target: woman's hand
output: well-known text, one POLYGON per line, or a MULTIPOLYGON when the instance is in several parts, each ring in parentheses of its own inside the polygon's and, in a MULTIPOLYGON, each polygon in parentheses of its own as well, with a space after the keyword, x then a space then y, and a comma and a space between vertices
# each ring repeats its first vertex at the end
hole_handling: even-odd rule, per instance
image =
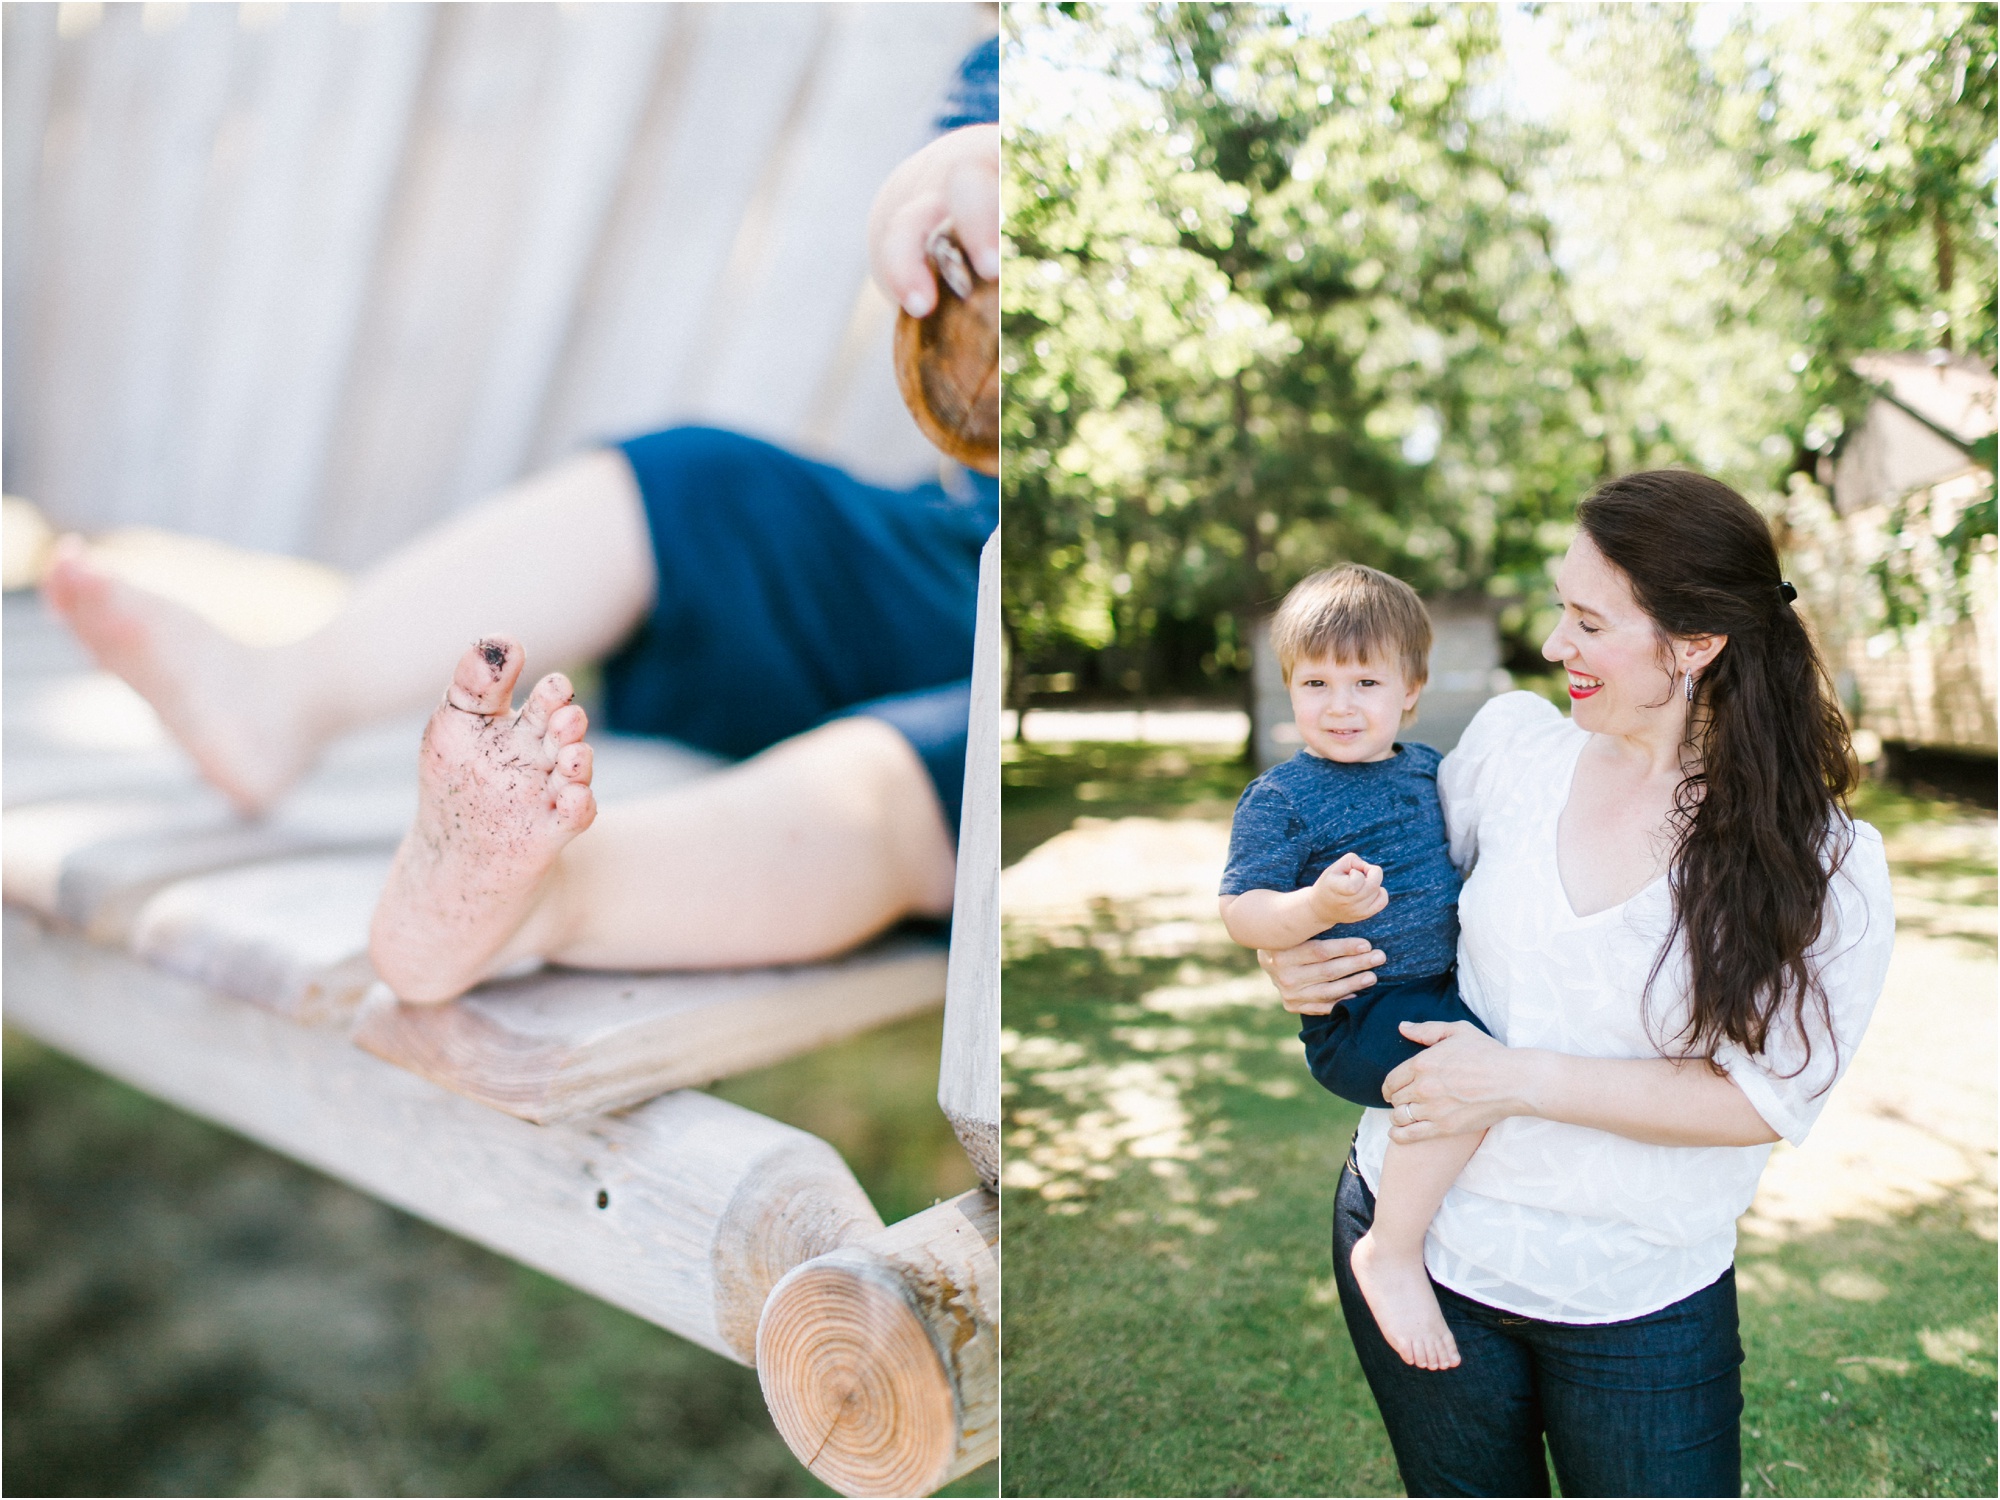
POLYGON ((1468 1021, 1403 1023, 1399 1029, 1406 1038, 1424 1044, 1427 1050, 1390 1071, 1384 1083, 1384 1096, 1392 1107, 1390 1138, 1397 1143, 1412 1143, 1440 1136, 1480 1132, 1512 1115, 1533 1113, 1527 1097, 1535 1052, 1505 1046, 1468 1021))
POLYGON ((947 133, 904 160, 892 172, 878 192, 869 216, 868 235, 871 266, 876 282, 893 301, 912 317, 925 317, 938 305, 935 275, 926 251, 934 231, 948 220, 976 275, 989 282, 999 275, 999 126, 975 124, 947 133))
POLYGON ((1278 990, 1287 1011, 1297 1014, 1319 1015, 1329 1013, 1338 1002, 1377 982, 1371 970, 1386 961, 1386 955, 1362 938, 1312 939, 1283 950, 1259 950, 1259 962, 1278 990))

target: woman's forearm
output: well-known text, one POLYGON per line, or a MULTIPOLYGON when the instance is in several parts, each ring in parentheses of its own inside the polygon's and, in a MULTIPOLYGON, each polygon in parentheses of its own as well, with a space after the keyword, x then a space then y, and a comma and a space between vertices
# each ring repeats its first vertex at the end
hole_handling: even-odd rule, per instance
POLYGON ((1519 1059, 1523 1067, 1522 1113, 1601 1130, 1645 1143, 1674 1146, 1746 1146, 1775 1142, 1780 1138, 1731 1079, 1699 1059, 1600 1059, 1522 1048, 1519 1059))

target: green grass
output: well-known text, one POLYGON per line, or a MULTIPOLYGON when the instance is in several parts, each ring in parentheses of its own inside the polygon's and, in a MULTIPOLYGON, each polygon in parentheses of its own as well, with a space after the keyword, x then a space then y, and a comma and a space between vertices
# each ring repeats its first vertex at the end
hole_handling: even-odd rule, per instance
POLYGON ((1228 817, 1240 792, 1253 773, 1238 752, 1220 749, 1105 743, 1069 747, 1010 742, 1003 750, 1002 863, 1011 864, 1032 848, 1069 827, 1078 815, 1112 818, 1135 815, 1159 816, 1228 817))
MULTIPOLYGON (((449 1494, 756 1495, 831 1494, 791 1457, 766 1415, 755 1373, 136 1092, 9 1031, 5 1051, 5 1490, 20 1494, 449 1494)), ((971 1172, 934 1103, 940 1018, 931 1014, 728 1083, 716 1092, 820 1134, 842 1149, 877 1205, 891 1221, 972 1185, 971 1172)), ((946 1493, 994 1494, 990 1465, 946 1493)))
POLYGON ((1113 1176, 1092 1181, 1089 1139, 1072 1144, 1084 1164, 1075 1198, 1009 1190, 1003 1198, 1007 1245, 1004 1486, 1008 1494, 1394 1494, 1394 1463, 1326 1285, 1331 1194, 1359 1110, 1302 1088, 1293 1027, 1275 1006, 1178 1019, 1145 1011, 1142 997, 1181 978, 1181 959, 1119 959, 1090 948, 1060 948, 1020 959, 1006 969, 1006 1020, 1023 1038, 1009 1054, 1048 1065, 1011 1067, 1009 1154, 1061 1153, 1080 1134, 1064 1084, 1100 1095, 1115 1087, 1179 1096, 1195 1160, 1116 1161, 1113 1176))
MULTIPOLYGON (((1007 1155, 1015 1182, 1006 1193, 1005 1494, 1398 1494, 1401 1482, 1331 1294, 1328 1243, 1332 1190, 1358 1110, 1318 1090, 1304 1071, 1291 1019, 1269 1001, 1227 1004, 1227 982, 1255 975, 1251 957, 1222 943, 1167 958, 1132 954, 1114 908, 1082 942, 1029 946, 1005 970, 1007 1155)), ((1990 1212, 1944 1203, 1887 1224, 1843 1223, 1821 1235, 1743 1246, 1746 1494, 1994 1494, 1994 1253, 1990 1212)), ((1096 744, 1074 751, 1028 746, 1007 766, 1006 837, 1013 856, 1082 815, 1225 815, 1248 772, 1230 755, 1096 744)), ((1857 809, 1891 837, 1966 810, 1871 787, 1857 809)), ((1991 880, 1991 851, 1940 855, 1969 865, 1952 878, 1991 880)))
POLYGON ((1991 1215, 1947 1202, 1884 1224, 1853 1222, 1773 1247, 1746 1240, 1738 1257, 1745 1349, 1744 1481, 1746 1495, 1991 1495, 1995 1492, 1994 1399, 1995 1270, 1991 1215))

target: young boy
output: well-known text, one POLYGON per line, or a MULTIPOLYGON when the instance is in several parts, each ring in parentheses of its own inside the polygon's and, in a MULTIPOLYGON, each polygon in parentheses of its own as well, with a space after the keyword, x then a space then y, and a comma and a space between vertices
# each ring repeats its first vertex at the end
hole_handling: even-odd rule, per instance
MULTIPOLYGON (((1398 745, 1395 735, 1426 683, 1431 630, 1422 602, 1405 583, 1373 569, 1349 564, 1314 574, 1289 591, 1272 622, 1272 644, 1282 667, 1304 749, 1249 784, 1236 808, 1219 906, 1231 937, 1246 946, 1276 951, 1318 936, 1364 937, 1387 954, 1371 985, 1303 1024, 1301 1035, 1314 1076, 1330 1091, 1367 1107, 1382 1108, 1384 1075, 1422 1049, 1400 1035, 1400 1022, 1469 1020, 1481 1025, 1459 998, 1454 974, 1460 877, 1451 863, 1436 783, 1440 754, 1426 745, 1398 745)), ((1351 1269, 1385 1339, 1407 1363, 1434 1371, 1460 1361, 1424 1266, 1426 1231, 1446 1192, 1482 1139, 1483 1132, 1388 1147, 1372 1227, 1354 1248, 1351 1269)))

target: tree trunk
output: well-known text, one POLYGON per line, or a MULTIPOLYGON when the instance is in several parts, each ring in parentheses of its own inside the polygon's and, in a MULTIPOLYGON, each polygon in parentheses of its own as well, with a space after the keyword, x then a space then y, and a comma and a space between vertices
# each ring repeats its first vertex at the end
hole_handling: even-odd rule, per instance
MULTIPOLYGON (((1936 251, 1937 278, 1941 298, 1948 300, 1953 288, 1955 272, 1955 248, 1952 232, 1943 204, 1939 203, 1934 209, 1933 222, 1936 251)), ((1948 351, 1953 348, 1952 331, 1947 310, 1947 321, 1942 329, 1941 346, 1948 351)))

